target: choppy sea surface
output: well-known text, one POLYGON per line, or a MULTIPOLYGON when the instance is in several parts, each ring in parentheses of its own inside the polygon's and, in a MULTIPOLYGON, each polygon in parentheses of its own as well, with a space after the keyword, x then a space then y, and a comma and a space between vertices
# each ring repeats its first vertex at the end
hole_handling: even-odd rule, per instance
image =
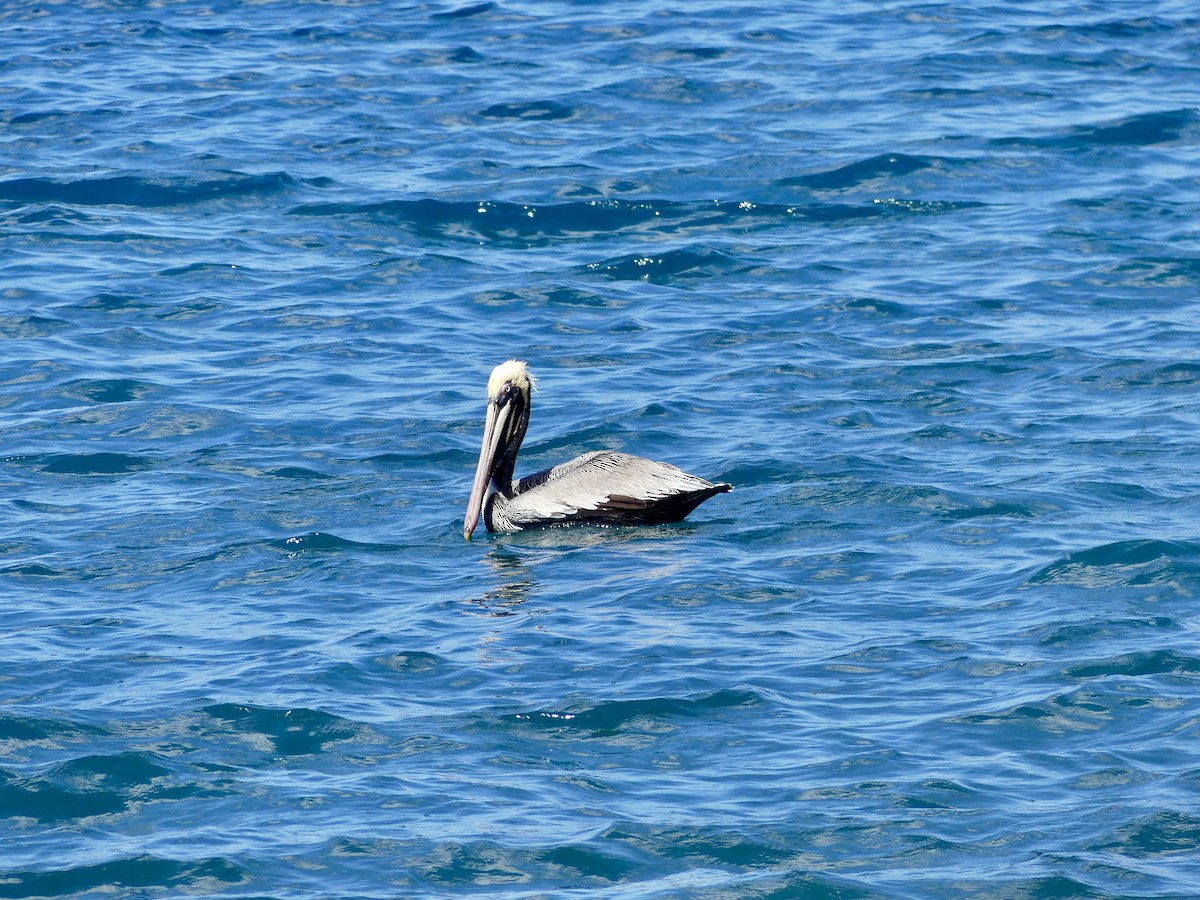
POLYGON ((1200 895, 1200 18, 1190 2, 571 3, 107 2, 9 3, 0 13, 0 897, 1184 898, 1200 895), (541 379, 518 475, 603 447, 645 455, 736 486, 675 526, 460 535, 492 365, 523 358, 541 379))

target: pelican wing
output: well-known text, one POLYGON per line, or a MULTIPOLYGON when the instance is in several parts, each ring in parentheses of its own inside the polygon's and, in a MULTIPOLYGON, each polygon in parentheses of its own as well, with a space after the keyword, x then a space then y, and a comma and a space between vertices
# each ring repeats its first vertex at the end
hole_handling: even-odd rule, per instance
POLYGON ((680 520, 707 498, 730 489, 729 484, 714 484, 686 473, 671 465, 613 451, 596 451, 520 480, 511 498, 497 497, 492 513, 493 525, 497 530, 506 531, 560 524, 654 524, 680 520))

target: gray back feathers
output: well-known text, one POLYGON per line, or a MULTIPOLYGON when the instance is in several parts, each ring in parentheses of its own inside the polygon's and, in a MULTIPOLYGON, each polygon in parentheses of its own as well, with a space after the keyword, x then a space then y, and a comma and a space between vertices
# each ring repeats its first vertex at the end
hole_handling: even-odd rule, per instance
POLYGON ((706 498, 731 489, 729 484, 715 484, 683 472, 675 466, 613 451, 596 451, 522 479, 516 484, 512 498, 495 495, 491 512, 491 527, 497 531, 511 531, 557 524, 648 524, 680 520, 706 498))

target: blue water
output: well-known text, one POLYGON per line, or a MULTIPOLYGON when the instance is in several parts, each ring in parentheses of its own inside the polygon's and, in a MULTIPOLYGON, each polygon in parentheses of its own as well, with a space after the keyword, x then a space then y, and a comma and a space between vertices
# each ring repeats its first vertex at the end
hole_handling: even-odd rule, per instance
POLYGON ((1200 26, 1193 2, 639 4, 635 2, 98 3, 8 4, 0 13, 0 485, 0 897, 1184 898, 1200 895, 1200 26), (639 453, 736 486, 671 527, 460 536, 492 365, 523 357, 541 381, 518 475, 600 447, 639 453))

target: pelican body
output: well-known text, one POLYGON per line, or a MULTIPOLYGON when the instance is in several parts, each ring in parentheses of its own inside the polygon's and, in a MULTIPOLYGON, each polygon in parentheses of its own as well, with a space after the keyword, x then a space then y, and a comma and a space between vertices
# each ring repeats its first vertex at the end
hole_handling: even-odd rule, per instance
POLYGON ((601 525, 633 525, 658 524, 680 521, 707 498, 732 489, 729 483, 713 483, 685 473, 671 465, 613 451, 595 451, 514 482, 513 475, 517 455, 528 426, 534 381, 523 361, 510 360, 495 367, 488 382, 488 402, 482 444, 463 527, 464 538, 469 541, 481 518, 489 532, 513 532, 527 529, 580 524, 601 525))

